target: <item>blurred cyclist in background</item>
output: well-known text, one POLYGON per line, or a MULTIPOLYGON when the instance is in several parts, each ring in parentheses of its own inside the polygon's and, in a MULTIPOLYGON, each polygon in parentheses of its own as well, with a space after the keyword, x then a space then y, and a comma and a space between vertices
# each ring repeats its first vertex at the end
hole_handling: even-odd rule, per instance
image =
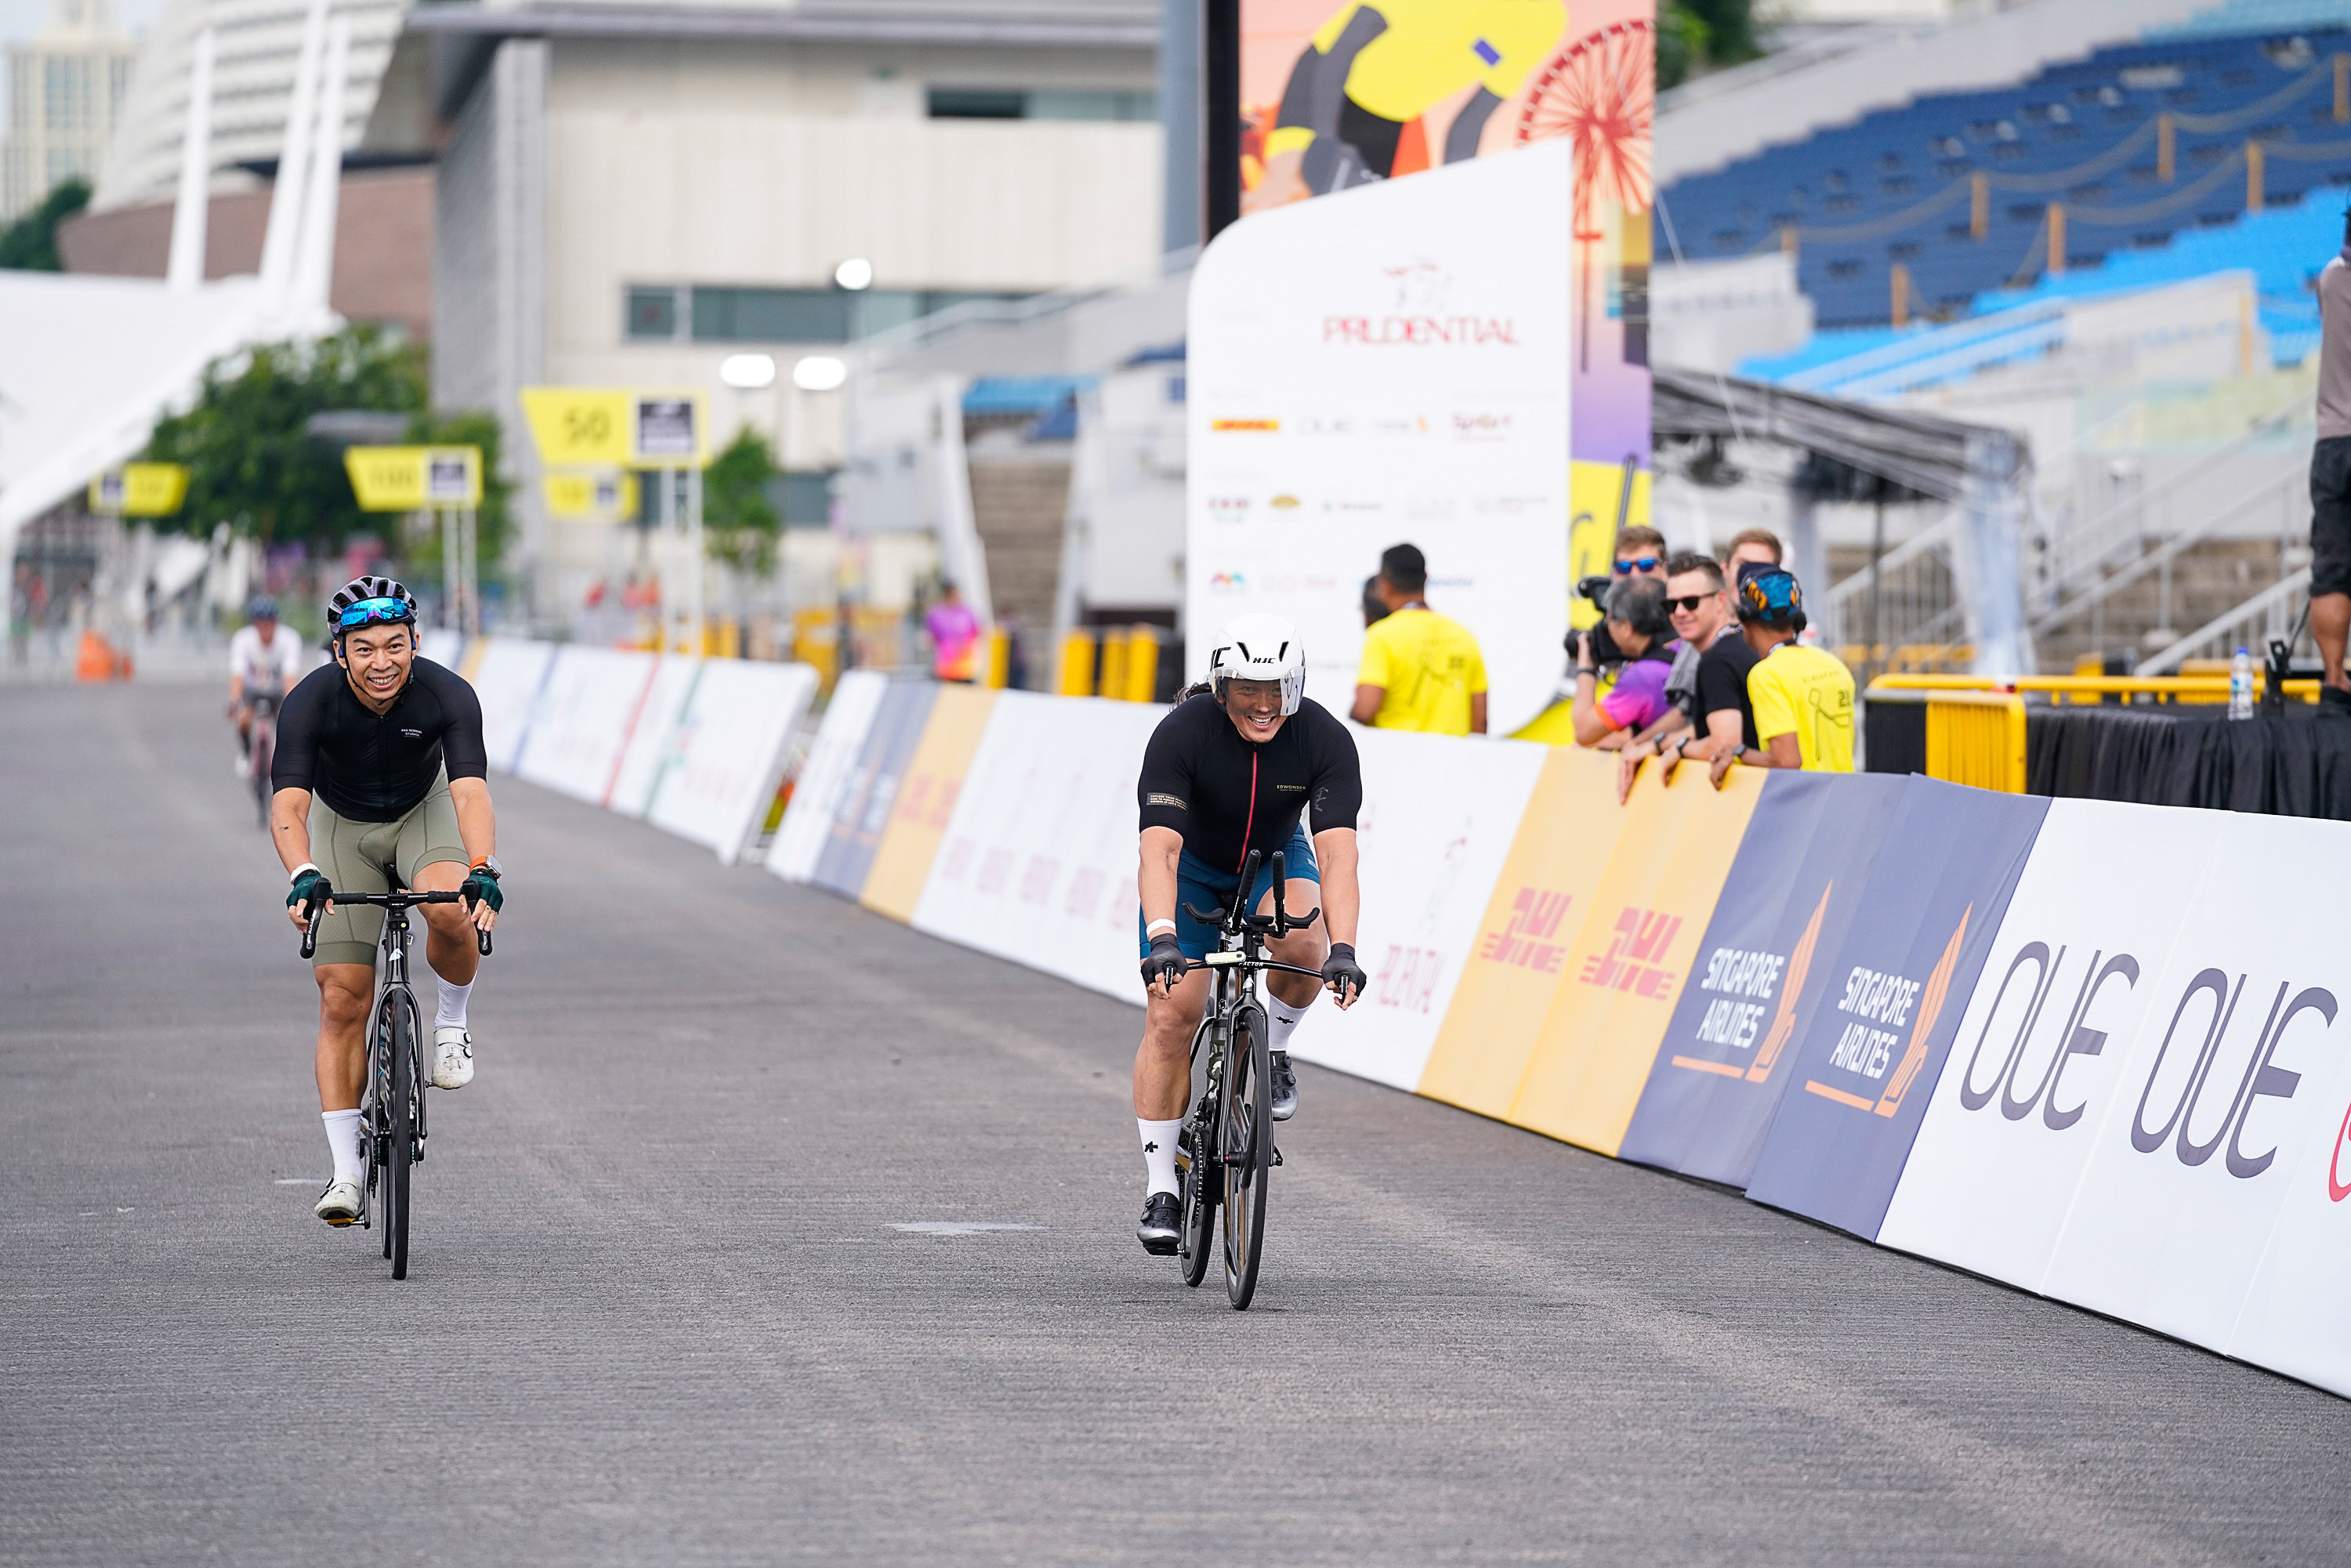
POLYGON ((230 711, 239 731, 240 752, 235 769, 240 779, 249 777, 252 731, 252 701, 263 697, 280 701, 301 677, 309 661, 297 636, 281 629, 277 603, 266 595, 255 598, 248 607, 248 623, 233 635, 228 651, 231 670, 230 711))

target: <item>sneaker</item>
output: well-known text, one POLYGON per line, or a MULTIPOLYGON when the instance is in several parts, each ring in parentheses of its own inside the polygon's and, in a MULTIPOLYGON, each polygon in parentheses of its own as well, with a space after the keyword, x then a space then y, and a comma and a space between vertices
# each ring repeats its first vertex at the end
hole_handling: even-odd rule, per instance
POLYGON ((435 1030, 435 1057, 432 1072, 434 1086, 446 1090, 458 1089, 469 1083, 474 1074, 473 1049, 469 1032, 462 1026, 438 1026, 435 1030))
POLYGON ((1271 1119, 1278 1122, 1290 1120, 1294 1114, 1298 1105, 1297 1081, 1287 1051, 1272 1051, 1270 1055, 1271 1073, 1271 1119))
POLYGON ((351 1225, 360 1218, 363 1205, 362 1190, 357 1179, 337 1177, 330 1182, 314 1206, 315 1214, 331 1227, 340 1228, 351 1225))
POLYGON ((1155 1256, 1173 1255, 1178 1251, 1180 1239, 1180 1206, 1177 1194, 1156 1192, 1149 1195, 1136 1230, 1138 1238, 1146 1252, 1155 1256))

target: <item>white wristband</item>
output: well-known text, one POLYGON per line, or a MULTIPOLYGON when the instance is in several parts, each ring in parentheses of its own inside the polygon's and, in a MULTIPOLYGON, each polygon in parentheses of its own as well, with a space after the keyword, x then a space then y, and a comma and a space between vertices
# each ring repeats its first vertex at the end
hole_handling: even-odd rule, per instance
POLYGON ((289 884, 299 880, 305 872, 317 872, 320 869, 313 862, 306 862, 292 872, 289 876, 289 884))
POLYGON ((1176 933, 1177 929, 1176 924, 1173 919, 1162 919, 1150 922, 1146 927, 1146 936, 1155 936, 1164 929, 1170 934, 1176 933))

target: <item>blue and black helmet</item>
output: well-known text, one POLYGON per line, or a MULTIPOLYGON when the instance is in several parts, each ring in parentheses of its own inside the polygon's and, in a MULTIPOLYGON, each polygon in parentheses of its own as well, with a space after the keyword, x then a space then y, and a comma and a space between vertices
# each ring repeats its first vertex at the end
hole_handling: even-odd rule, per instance
POLYGON ((417 624, 415 598, 399 581, 380 576, 367 575, 355 578, 336 591, 328 601, 327 615, 330 629, 338 638, 345 632, 375 624, 417 624))

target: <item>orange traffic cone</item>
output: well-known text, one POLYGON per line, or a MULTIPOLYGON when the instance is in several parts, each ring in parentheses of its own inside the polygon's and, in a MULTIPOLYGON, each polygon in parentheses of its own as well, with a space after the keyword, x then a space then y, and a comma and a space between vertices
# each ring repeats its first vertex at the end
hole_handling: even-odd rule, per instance
POLYGON ((117 652, 107 640, 92 630, 84 630, 78 649, 76 677, 79 682, 99 682, 130 679, 131 671, 129 656, 117 652))

